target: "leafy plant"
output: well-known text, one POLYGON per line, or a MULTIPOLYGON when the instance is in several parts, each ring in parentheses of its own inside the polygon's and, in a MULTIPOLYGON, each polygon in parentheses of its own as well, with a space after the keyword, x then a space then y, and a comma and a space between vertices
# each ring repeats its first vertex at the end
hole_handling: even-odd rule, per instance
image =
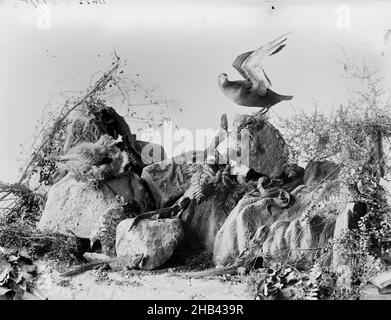
MULTIPOLYGON (((346 77, 351 79, 356 89, 350 89, 351 95, 347 102, 328 115, 322 113, 316 102, 312 112, 299 111, 290 118, 280 118, 280 129, 289 145, 292 158, 301 161, 330 161, 336 163, 340 171, 336 183, 347 188, 354 202, 364 209, 353 218, 350 228, 344 235, 325 244, 315 264, 322 274, 327 274, 335 280, 335 285, 327 296, 333 299, 340 298, 356 299, 362 286, 375 274, 384 270, 384 254, 390 250, 391 236, 391 209, 387 202, 387 194, 380 184, 380 177, 390 177, 390 169, 384 143, 391 135, 391 111, 388 98, 384 89, 378 72, 373 72, 365 63, 359 68, 347 57, 343 65, 346 77), (341 286, 337 280, 341 275, 330 269, 331 258, 335 249, 339 252, 349 270, 350 286, 341 286)), ((303 214, 310 222, 315 211, 317 216, 321 213, 324 218, 338 212, 326 210, 311 209, 303 214)), ((320 289, 319 280, 307 282, 314 296, 320 289)))
POLYGON ((32 262, 31 258, 24 251, 7 251, 1 248, 0 249, 0 300, 11 300, 34 299, 40 298, 41 299, 45 299, 34 287, 34 277, 37 271, 36 267, 32 262))
POLYGON ((0 181, 0 194, 8 194, 8 197, 0 201, 5 207, 2 208, 3 214, 0 209, 0 218, 3 223, 9 223, 14 222, 17 220, 28 220, 33 222, 37 222, 39 218, 46 199, 46 195, 32 190, 27 185, 20 183, 8 184, 0 181))
POLYGON ((253 288, 256 300, 307 300, 330 299, 334 291, 334 287, 337 279, 334 274, 321 269, 319 265, 315 264, 309 271, 300 271, 291 266, 274 263, 268 268, 259 269, 251 274, 250 279, 250 288, 253 288))
POLYGON ((0 229, 0 246, 9 249, 20 249, 24 248, 28 253, 30 255, 35 258, 44 256, 66 262, 79 261, 82 249, 82 243, 78 238, 72 235, 69 236, 56 233, 42 232, 37 231, 35 225, 25 221, 19 221, 13 223, 1 224, 0 229))

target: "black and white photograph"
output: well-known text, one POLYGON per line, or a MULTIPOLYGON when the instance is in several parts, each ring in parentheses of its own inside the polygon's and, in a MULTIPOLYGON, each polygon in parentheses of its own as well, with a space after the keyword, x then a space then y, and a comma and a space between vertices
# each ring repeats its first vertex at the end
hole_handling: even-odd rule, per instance
POLYGON ((248 320, 250 308, 256 311, 274 300, 391 300, 391 0, 0 0, 0 300, 117 300, 136 301, 131 310, 145 316, 191 319, 197 316, 231 316, 248 320))

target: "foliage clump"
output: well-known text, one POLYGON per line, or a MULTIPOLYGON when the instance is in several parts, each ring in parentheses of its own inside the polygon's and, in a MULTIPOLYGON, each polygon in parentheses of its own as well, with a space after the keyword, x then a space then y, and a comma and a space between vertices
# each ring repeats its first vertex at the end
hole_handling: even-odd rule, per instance
POLYGON ((34 257, 45 255, 61 261, 71 262, 78 259, 82 244, 76 236, 42 232, 37 229, 36 225, 40 218, 46 199, 46 186, 52 184, 58 169, 54 162, 46 159, 47 155, 57 155, 62 153, 67 134, 67 128, 69 124, 69 115, 76 109, 86 105, 93 105, 97 101, 103 102, 107 87, 118 86, 119 77, 116 72, 120 66, 120 58, 116 55, 111 69, 105 73, 87 89, 85 94, 81 97, 67 99, 64 105, 54 112, 48 111, 44 114, 49 118, 46 120, 42 119, 40 124, 41 128, 32 144, 32 153, 22 171, 20 178, 16 183, 10 184, 0 182, 0 246, 9 249, 24 248, 34 257), (31 180, 34 176, 38 176, 37 186, 32 186, 31 180))
POLYGON ((72 235, 66 235, 55 233, 45 232, 41 232, 36 229, 35 225, 27 221, 16 221, 16 222, 5 224, 1 224, 0 229, 0 247, 15 249, 16 248, 23 248, 34 258, 38 258, 44 256, 66 262, 74 262, 80 260, 81 256, 80 256, 82 244, 78 238, 72 235))
POLYGON ((28 220, 34 222, 38 222, 42 210, 46 199, 46 195, 42 193, 31 190, 26 184, 18 183, 8 184, 0 181, 0 194, 8 194, 11 196, 0 202, 1 203, 5 203, 0 216, 2 223, 8 224, 20 220, 28 220))
MULTIPOLYGON (((280 118, 281 130, 290 148, 292 158, 305 163, 311 161, 329 161, 335 163, 340 170, 337 182, 348 189, 354 203, 358 204, 363 209, 355 213, 349 230, 336 239, 332 240, 323 247, 318 263, 323 273, 330 273, 335 277, 339 278, 335 271, 329 271, 330 257, 338 251, 343 262, 349 267, 350 286, 344 287, 337 285, 330 297, 335 298, 357 298, 359 291, 368 281, 371 277, 385 268, 384 256, 388 249, 391 237, 391 209, 386 199, 391 196, 384 188, 381 182, 390 178, 391 171, 388 162, 388 153, 385 144, 391 135, 391 115, 389 101, 385 91, 381 87, 381 78, 365 64, 361 67, 354 65, 351 60, 347 59, 344 65, 345 75, 358 85, 347 102, 328 115, 321 113, 317 104, 311 113, 300 111, 289 118, 280 118)), ((336 212, 329 212, 330 217, 336 212)))
POLYGON ((309 270, 304 272, 296 269, 292 266, 279 263, 274 263, 267 268, 259 269, 251 273, 248 279, 249 286, 253 293, 256 300, 309 300, 332 299, 337 278, 332 272, 325 271, 316 264, 309 270))
POLYGON ((19 300, 28 298, 37 299, 35 298, 46 299, 36 289, 34 283, 34 277, 37 272, 37 268, 33 263, 31 258, 23 250, 17 251, 4 250, 0 248, 0 300, 19 300))

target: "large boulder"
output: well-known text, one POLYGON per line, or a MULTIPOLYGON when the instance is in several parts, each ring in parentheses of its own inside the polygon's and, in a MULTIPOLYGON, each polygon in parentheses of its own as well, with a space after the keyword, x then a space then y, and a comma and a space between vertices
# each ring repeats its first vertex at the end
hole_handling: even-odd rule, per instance
POLYGON ((264 255, 280 261, 300 262, 300 266, 309 266, 312 261, 314 250, 316 253, 316 247, 318 243, 313 228, 306 222, 299 218, 292 220, 287 219, 278 220, 270 226, 270 231, 263 245, 262 250, 264 255))
POLYGON ((153 203, 139 176, 133 173, 130 173, 115 179, 106 181, 97 189, 87 182, 76 181, 68 175, 51 187, 43 213, 38 225, 39 230, 68 234, 70 230, 77 236, 81 238, 91 238, 96 235, 103 218, 114 208, 118 206, 118 195, 131 205, 126 215, 131 216, 153 209, 153 203))
POLYGON ((185 153, 169 159, 148 166, 143 169, 141 177, 147 184, 150 190, 156 204, 160 208, 169 205, 180 197, 189 187, 191 174, 189 171, 190 167, 199 166, 201 171, 203 162, 196 160, 201 160, 204 156, 204 151, 200 152, 193 152, 185 153))
POLYGON ((240 200, 236 206, 231 212, 223 225, 217 234, 214 245, 213 258, 215 265, 220 266, 224 266, 234 261, 236 257, 242 253, 247 247, 250 241, 259 227, 264 226, 270 226, 282 212, 275 208, 271 208, 271 214, 268 208, 268 199, 261 199, 255 196, 245 196, 240 200))
POLYGON ((292 192, 295 199, 294 204, 282 214, 280 219, 273 224, 270 228, 270 232, 263 245, 263 253, 276 259, 295 263, 299 262, 301 266, 306 267, 310 266, 314 258, 319 252, 320 248, 324 247, 330 238, 331 240, 334 235, 335 222, 339 212, 345 209, 346 203, 351 202, 351 195, 347 189, 336 181, 327 181, 317 185, 307 186, 300 186, 292 192))
POLYGON ((233 124, 233 129, 229 132, 228 136, 217 148, 221 159, 229 159, 244 165, 260 174, 273 178, 279 177, 283 174, 289 155, 287 145, 280 132, 261 115, 256 114, 254 115, 237 115, 233 124), (236 138, 241 135, 241 142, 236 138), (248 143, 244 140, 248 139, 248 143))
POLYGON ((285 234, 291 222, 287 219, 283 219, 274 222, 269 228, 268 235, 263 244, 262 251, 267 257, 271 256, 275 259, 279 259, 282 257, 286 257, 289 248, 288 244, 286 240, 285 234))
POLYGON ((325 245, 329 239, 333 238, 335 223, 337 216, 351 200, 351 194, 336 181, 327 181, 315 186, 309 186, 301 185, 291 192, 293 201, 287 209, 278 208, 274 206, 267 208, 268 201, 255 196, 245 196, 231 212, 216 236, 213 258, 215 265, 227 265, 231 263, 244 251, 258 229, 265 226, 263 231, 267 234, 260 250, 264 256, 283 261, 298 262, 304 266, 308 266, 321 247, 325 245))
MULTIPOLYGON (((196 201, 192 201, 189 205, 183 212, 181 216, 186 232, 186 246, 189 250, 200 247, 212 253, 214 249, 215 237, 225 222, 229 214, 247 191, 256 189, 254 183, 239 184, 235 183, 224 184, 223 180, 214 184, 212 188, 204 189, 204 197, 196 201)), ((192 180, 197 184, 197 180, 193 176, 192 180)), ((203 168, 206 170, 211 168, 203 168)))
POLYGON ((216 235, 228 216, 229 211, 225 211, 223 206, 219 202, 214 199, 210 199, 197 205, 191 205, 183 212, 182 217, 183 222, 187 226, 187 230, 197 237, 203 247, 212 253, 216 235))
POLYGON ((383 294, 379 293, 379 291, 378 287, 377 287, 371 283, 369 283, 363 287, 361 291, 360 289, 360 296, 359 300, 391 300, 391 293, 385 294, 383 294))
POLYGON ((133 219, 126 219, 119 223, 117 227, 116 246, 116 252, 117 256, 133 256, 137 254, 142 254, 147 258, 142 268, 146 270, 151 270, 159 267, 165 263, 172 255, 174 251, 182 240, 184 236, 182 225, 180 220, 174 219, 150 220, 141 220, 135 229, 129 230, 133 222, 133 219))

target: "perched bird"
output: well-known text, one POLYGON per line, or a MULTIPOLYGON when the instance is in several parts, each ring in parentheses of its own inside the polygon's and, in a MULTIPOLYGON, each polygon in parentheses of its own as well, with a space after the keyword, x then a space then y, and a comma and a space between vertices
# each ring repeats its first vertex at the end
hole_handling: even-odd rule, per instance
POLYGON ((220 74, 218 78, 218 84, 225 95, 239 105, 251 107, 261 107, 261 113, 264 114, 274 105, 284 100, 291 100, 294 96, 281 95, 276 93, 269 88, 272 84, 265 72, 262 65, 263 59, 277 53, 285 47, 288 33, 255 50, 244 53, 238 56, 233 63, 233 67, 242 75, 245 80, 229 81, 226 73, 220 74))
POLYGON ((113 177, 118 174, 123 172, 125 167, 128 162, 128 158, 126 153, 122 151, 116 146, 117 142, 110 136, 104 133, 96 143, 80 143, 69 150, 65 155, 59 156, 48 156, 47 159, 58 163, 60 171, 71 173, 76 180, 96 180, 98 181, 113 177))

